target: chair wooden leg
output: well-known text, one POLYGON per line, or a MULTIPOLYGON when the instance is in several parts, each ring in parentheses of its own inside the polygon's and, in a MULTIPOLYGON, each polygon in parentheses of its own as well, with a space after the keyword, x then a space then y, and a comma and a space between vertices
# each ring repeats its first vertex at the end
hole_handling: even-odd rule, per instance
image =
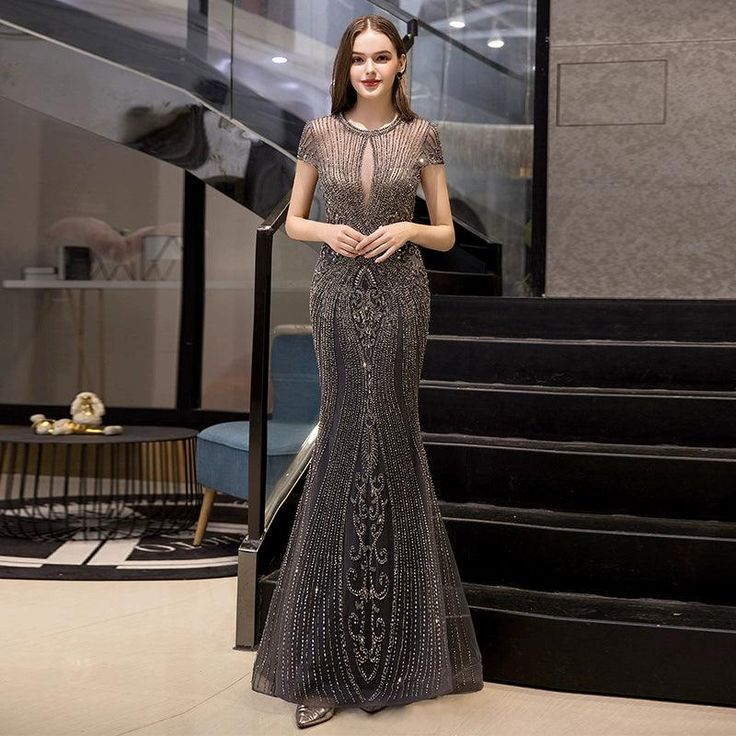
POLYGON ((209 488, 205 488, 197 526, 194 538, 193 544, 197 546, 201 544, 208 522, 212 506, 214 502, 217 491, 209 488))

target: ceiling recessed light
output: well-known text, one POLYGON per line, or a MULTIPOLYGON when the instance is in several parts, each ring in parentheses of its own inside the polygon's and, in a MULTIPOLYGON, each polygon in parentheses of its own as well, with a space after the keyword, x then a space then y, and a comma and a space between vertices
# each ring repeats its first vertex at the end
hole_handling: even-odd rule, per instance
POLYGON ((464 20, 458 19, 454 19, 449 21, 449 26, 456 29, 460 29, 464 28, 466 24, 464 20))
POLYGON ((273 63, 282 64, 287 62, 287 58, 282 56, 276 56, 271 58, 273 63))
POLYGON ((499 37, 495 37, 490 39, 486 44, 491 48, 502 48, 505 44, 504 40, 499 37))

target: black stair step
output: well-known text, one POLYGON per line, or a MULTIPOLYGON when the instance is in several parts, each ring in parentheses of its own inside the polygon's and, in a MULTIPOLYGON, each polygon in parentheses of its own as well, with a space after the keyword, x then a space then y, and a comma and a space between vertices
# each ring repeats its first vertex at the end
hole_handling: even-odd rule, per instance
POLYGON ((519 508, 478 503, 454 503, 442 501, 441 506, 444 518, 461 521, 482 521, 498 524, 509 524, 535 527, 546 527, 559 529, 635 535, 683 536, 692 538, 710 537, 726 541, 736 540, 736 522, 725 522, 713 520, 675 519, 660 517, 647 517, 628 514, 596 514, 535 508, 519 508))
POLYGON ((522 338, 531 337, 573 339, 593 339, 658 340, 714 342, 736 342, 736 300, 558 298, 554 297, 493 297, 438 294, 432 297, 430 333, 440 335, 469 335, 522 338))
POLYGON ((736 590, 729 584, 736 561, 736 523, 676 520, 647 517, 606 516, 542 510, 498 507, 482 504, 451 504, 439 502, 463 581, 486 585, 502 585, 528 589, 590 593, 607 596, 663 598, 726 605, 736 605, 736 590))
POLYGON ((736 608, 678 601, 646 598, 619 598, 582 594, 551 592, 465 583, 464 587, 483 655, 484 680, 567 691, 736 706, 736 687, 732 672, 736 648, 736 608))
POLYGON ((736 607, 675 600, 648 598, 618 598, 590 594, 555 592, 522 589, 505 586, 487 586, 468 583, 463 586, 469 601, 478 606, 522 613, 590 619, 623 623, 719 630, 736 633, 736 607))
POLYGON ((450 295, 463 294, 484 295, 493 296, 501 293, 502 286, 500 277, 490 273, 470 273, 446 271, 427 269, 429 287, 432 294, 441 294, 450 295))
POLYGON ((736 434, 736 392, 704 392, 685 390, 539 386, 422 380, 420 384, 420 423, 425 432, 521 437, 540 439, 648 444, 673 444, 728 447, 733 445, 736 434))
POLYGON ((495 258, 489 249, 481 249, 471 246, 458 245, 447 251, 436 251, 422 248, 421 253, 426 269, 431 270, 454 272, 487 274, 494 273, 495 258))
POLYGON ((736 343, 722 343, 647 341, 560 340, 533 338, 505 338, 445 335, 429 335, 422 374, 425 379, 434 380, 557 386, 581 386, 710 390, 736 390, 736 343))
MULTIPOLYGON (((470 213, 460 213, 454 219, 456 239, 454 246, 448 251, 435 251, 424 247, 420 251, 427 269, 443 271, 464 271, 502 274, 503 243, 489 240, 482 228, 482 223, 474 223, 470 213)), ((414 221, 425 224, 432 224, 426 201, 423 197, 417 196, 415 200, 414 221)))
POLYGON ((609 444, 586 442, 565 442, 422 432, 424 444, 437 495, 440 500, 459 503, 473 502, 493 505, 591 513, 618 513, 657 517, 736 521, 736 449, 658 445, 609 444))

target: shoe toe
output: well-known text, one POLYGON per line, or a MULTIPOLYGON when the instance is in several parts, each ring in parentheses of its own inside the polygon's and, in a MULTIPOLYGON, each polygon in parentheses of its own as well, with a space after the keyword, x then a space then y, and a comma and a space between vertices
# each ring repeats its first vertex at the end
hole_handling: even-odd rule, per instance
POLYGON ((295 714, 296 725, 300 728, 304 728, 328 720, 334 713, 334 708, 312 707, 305 705, 298 705, 295 714))

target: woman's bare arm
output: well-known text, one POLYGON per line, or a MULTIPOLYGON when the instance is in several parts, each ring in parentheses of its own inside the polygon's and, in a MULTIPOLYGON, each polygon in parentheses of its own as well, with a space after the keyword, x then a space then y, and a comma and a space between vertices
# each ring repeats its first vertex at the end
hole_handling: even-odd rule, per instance
POLYGON ((434 250, 447 251, 453 247, 455 240, 455 234, 450 205, 444 164, 428 164, 422 168, 420 175, 422 188, 427 204, 430 217, 431 225, 412 223, 415 229, 411 241, 434 250))
POLYGON ((295 176, 292 189, 292 193, 285 224, 285 229, 288 236, 294 240, 319 242, 325 239, 325 222, 307 219, 310 211, 318 179, 318 171, 316 167, 305 161, 297 159, 295 176))

